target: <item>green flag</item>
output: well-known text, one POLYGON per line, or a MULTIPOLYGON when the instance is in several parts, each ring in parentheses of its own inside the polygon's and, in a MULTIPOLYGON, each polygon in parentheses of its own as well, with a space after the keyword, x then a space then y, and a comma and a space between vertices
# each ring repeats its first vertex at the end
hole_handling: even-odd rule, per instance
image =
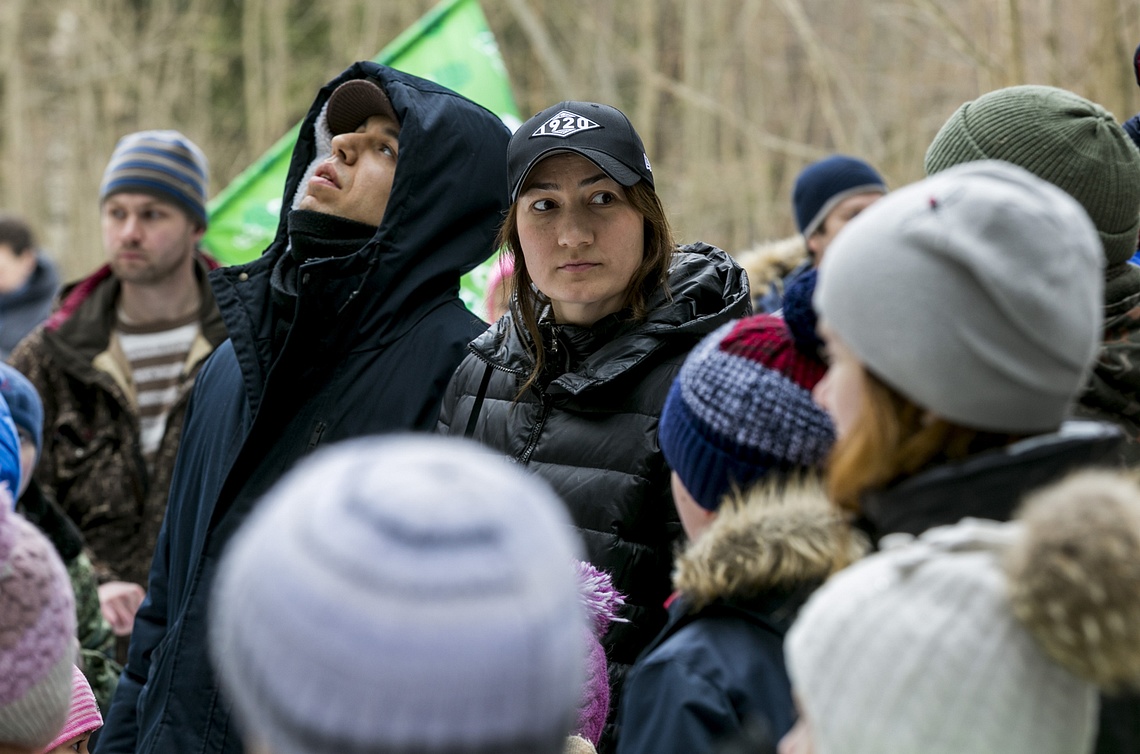
MULTIPOLYGON (((514 128, 519 122, 518 112, 512 96, 506 70, 495 40, 477 0, 444 0, 382 50, 374 61, 435 82, 456 91, 492 111, 514 128)), ((291 156, 300 128, 300 123, 293 128, 252 165, 240 174, 209 203, 209 228, 202 242, 203 248, 224 264, 239 264, 254 259, 266 249, 275 235, 280 214, 282 196, 291 156)), ((462 278, 461 296, 468 307, 482 314, 482 295, 490 270, 489 262, 462 278)))

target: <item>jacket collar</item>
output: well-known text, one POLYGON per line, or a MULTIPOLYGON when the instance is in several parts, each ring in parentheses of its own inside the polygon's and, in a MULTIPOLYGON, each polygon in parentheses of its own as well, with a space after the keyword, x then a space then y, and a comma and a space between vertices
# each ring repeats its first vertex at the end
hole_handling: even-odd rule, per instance
POLYGON ((689 609, 715 603, 730 605, 782 617, 777 623, 782 626, 791 621, 800 605, 830 574, 858 557, 865 549, 861 540, 844 536, 846 525, 831 505, 817 479, 788 478, 754 485, 748 492, 724 502, 710 526, 676 558, 673 582, 682 601, 689 609))
MULTIPOLYGON (((44 324, 45 333, 62 348, 69 350, 81 360, 88 363, 107 348, 116 320, 116 304, 122 287, 108 265, 104 265, 86 278, 68 286, 62 293, 60 306, 44 324)), ((198 252, 195 271, 201 297, 199 306, 201 334, 213 347, 226 339, 226 331, 206 277, 209 271, 218 267, 218 263, 207 255, 198 252)))
POLYGON ((876 541, 888 534, 901 533, 917 535, 935 526, 952 524, 966 517, 1005 521, 1010 520, 1026 494, 1059 479, 1072 471, 1085 467, 1114 465, 1124 436, 1116 426, 1100 422, 1071 421, 1065 423, 1058 432, 1029 438, 1004 448, 993 450, 924 471, 887 489, 867 495, 861 502, 862 518, 859 525, 876 541))

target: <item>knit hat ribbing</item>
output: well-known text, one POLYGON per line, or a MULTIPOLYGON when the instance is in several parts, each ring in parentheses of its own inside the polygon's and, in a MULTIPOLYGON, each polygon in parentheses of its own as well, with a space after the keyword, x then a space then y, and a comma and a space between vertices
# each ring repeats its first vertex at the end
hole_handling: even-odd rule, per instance
POLYGON ((736 488, 742 490, 771 471, 782 472, 821 465, 834 441, 834 428, 828 415, 811 400, 811 389, 822 378, 826 367, 798 352, 783 320, 769 315, 757 315, 724 325, 709 335, 688 355, 669 393, 659 422, 659 443, 667 462, 699 505, 708 510, 717 510, 725 494, 736 488))
POLYGON ((814 308, 812 301, 818 281, 818 269, 814 267, 806 270, 787 283, 783 301, 783 317, 798 349, 809 358, 822 363, 823 343, 818 332, 818 315, 814 308))
POLYGON ((100 204, 113 194, 131 192, 149 194, 173 203, 185 211, 191 218, 205 227, 207 223, 206 203, 209 177, 207 159, 198 146, 179 132, 171 130, 153 130, 130 134, 120 139, 104 172, 100 189, 100 204))
POLYGON ((92 732, 102 727, 103 721, 95 696, 84 674, 76 667, 72 665, 72 694, 66 722, 63 729, 44 750, 48 752, 82 734, 92 732))
POLYGON ((76 658, 76 621, 74 601, 66 570, 48 539, 31 524, 11 510, 10 501, 6 498, 0 502, 0 743, 42 749, 56 736, 66 719, 71 691, 71 670, 76 658))
POLYGON ((819 754, 948 754, 962 752, 1002 752, 1006 754, 1085 754, 1092 751, 1097 719, 1096 682, 1103 689, 1140 680, 1140 652, 1134 639, 1140 626, 1140 571, 1140 495, 1135 478, 1101 471, 1081 473, 1030 498, 1020 521, 1006 524, 969 518, 956 525, 933 529, 911 542, 866 558, 833 577, 807 602, 785 644, 788 668, 819 754))
POLYGON ((565 508, 547 485, 468 441, 436 437, 362 438, 334 446, 304 462, 277 484, 239 532, 220 566, 211 609, 211 646, 223 689, 230 695, 247 732, 281 754, 300 754, 306 750, 559 753, 577 712, 583 678, 585 617, 572 564, 579 551, 565 508))
POLYGON ((8 364, 0 363, 0 394, 8 405, 12 420, 16 427, 27 432, 34 439, 38 459, 42 446, 43 413, 42 402, 37 390, 23 374, 8 364))
POLYGON ((809 237, 822 225, 827 216, 835 206, 848 197, 865 193, 887 193, 886 182, 871 165, 860 159, 843 155, 832 155, 809 165, 798 175, 793 191, 793 205, 798 229, 803 236, 809 237))
POLYGON ((941 128, 926 152, 925 167, 928 175, 967 161, 994 159, 1015 163, 1066 191, 1082 205, 1098 229, 1108 267, 1125 264, 1136 251, 1140 216, 1140 152, 1109 111, 1071 91, 1045 86, 1018 86, 997 90, 962 105, 941 128))
POLYGON ((997 160, 963 164, 889 194, 849 223, 824 256, 814 300, 821 317, 872 373, 919 405, 954 423, 981 430, 1028 433, 1050 431, 1059 426, 1084 381, 1098 346, 1102 322, 1103 260, 1096 232, 1085 212, 1069 195, 1021 168, 997 160))

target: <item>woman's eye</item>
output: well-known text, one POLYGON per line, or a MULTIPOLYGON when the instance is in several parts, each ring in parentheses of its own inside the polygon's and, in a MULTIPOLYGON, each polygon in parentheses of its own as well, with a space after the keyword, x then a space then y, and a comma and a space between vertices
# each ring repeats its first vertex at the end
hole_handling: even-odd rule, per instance
POLYGON ((553 202, 548 199, 539 199, 532 204, 532 209, 539 212, 544 212, 553 208, 553 202))
POLYGON ((613 203, 615 199, 614 195, 609 192, 600 192, 591 198, 591 203, 597 205, 607 205, 613 203))

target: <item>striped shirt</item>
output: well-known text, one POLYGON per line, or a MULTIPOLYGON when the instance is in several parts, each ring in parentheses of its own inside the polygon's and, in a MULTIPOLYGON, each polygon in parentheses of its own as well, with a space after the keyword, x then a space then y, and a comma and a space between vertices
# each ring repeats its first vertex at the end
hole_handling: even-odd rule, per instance
POLYGON ((130 366, 140 423, 142 449, 148 465, 152 462, 162 440, 168 415, 178 397, 180 381, 190 351, 199 331, 199 318, 196 312, 182 320, 145 326, 129 325, 120 320, 116 327, 116 335, 130 366))

